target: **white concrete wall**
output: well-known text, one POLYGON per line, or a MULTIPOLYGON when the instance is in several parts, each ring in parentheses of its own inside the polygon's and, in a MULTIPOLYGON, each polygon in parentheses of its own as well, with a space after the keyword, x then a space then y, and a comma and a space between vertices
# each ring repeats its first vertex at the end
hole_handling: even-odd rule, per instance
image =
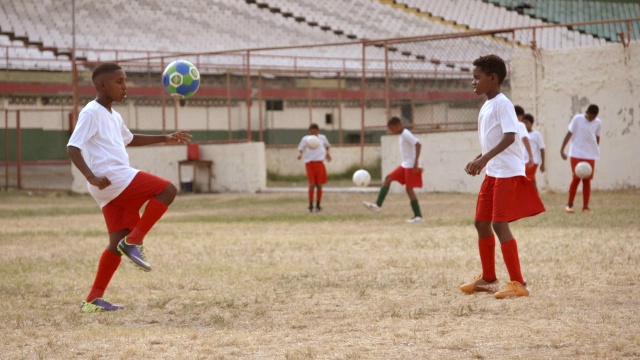
POLYGON ((589 104, 594 103, 600 107, 600 117, 603 123, 600 146, 601 158, 596 164, 592 189, 640 188, 640 102, 638 98, 640 91, 640 43, 634 42, 626 49, 620 44, 612 44, 600 47, 563 50, 542 50, 536 59, 530 51, 523 51, 514 57, 512 65, 513 74, 511 99, 536 117, 535 127, 541 131, 547 146, 547 172, 539 178, 538 184, 548 189, 566 192, 571 179, 569 162, 560 158, 560 148, 570 120, 574 114, 584 112, 589 104))
MULTIPOLYGON (((266 188, 266 177, 265 150, 264 143, 255 142, 249 143, 200 145, 200 160, 213 160, 211 185, 214 192, 259 192, 266 188)), ((178 161, 186 159, 187 153, 186 146, 177 145, 173 146, 163 146, 133 147, 126 148, 129 154, 131 166, 168 179, 179 188, 178 171, 178 161)), ((72 165, 73 181, 71 191, 85 193, 87 192, 86 181, 80 172, 72 165)), ((194 186, 197 190, 205 191, 207 177, 205 171, 196 171, 194 186)), ((187 167, 183 167, 183 181, 192 179, 192 170, 187 167)))
MULTIPOLYGON (((305 171, 304 160, 297 160, 298 151, 296 147, 271 147, 266 149, 266 164, 269 171, 283 175, 304 175, 305 171)), ((329 174, 341 173, 353 166, 360 164, 361 154, 361 148, 358 146, 332 146, 330 150, 332 157, 332 162, 324 162, 329 174)), ((365 167, 378 165, 381 157, 379 146, 364 146, 364 163, 365 167)))
MULTIPOLYGON (((464 169, 467 163, 472 160, 481 152, 479 144, 477 132, 473 131, 459 132, 415 134, 422 144, 422 148, 420 156, 424 168, 422 189, 416 189, 416 192, 467 192, 474 193, 478 191, 484 177, 484 172, 479 176, 474 177, 467 175, 464 169)), ((387 135, 382 137, 381 144, 381 151, 384 155, 382 159, 382 170, 383 178, 401 164, 401 158, 399 146, 399 135, 387 135)), ((404 192, 404 187, 393 181, 390 191, 395 192, 404 192)))

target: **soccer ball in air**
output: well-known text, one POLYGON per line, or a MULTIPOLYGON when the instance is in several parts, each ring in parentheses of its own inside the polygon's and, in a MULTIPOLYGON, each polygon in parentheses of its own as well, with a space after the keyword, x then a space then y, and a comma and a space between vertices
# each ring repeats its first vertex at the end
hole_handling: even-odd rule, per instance
POLYGON ((198 88, 200 84, 200 74, 197 68, 193 64, 188 61, 182 60, 178 60, 169 64, 165 69, 162 76, 162 81, 165 88, 171 96, 179 99, 183 99, 192 96, 198 88))
POLYGON ((307 147, 311 149, 315 149, 319 147, 321 143, 321 141, 319 137, 315 135, 309 135, 308 137, 307 135, 306 143, 307 147))
POLYGON ((576 175, 577 176, 582 179, 584 179, 590 177, 592 173, 592 168, 591 166, 588 162, 582 161, 576 165, 574 170, 576 175))
POLYGON ((371 180, 371 176, 370 175, 366 170, 362 169, 360 169, 355 172, 352 177, 352 180, 355 185, 360 187, 364 187, 368 186, 371 180))

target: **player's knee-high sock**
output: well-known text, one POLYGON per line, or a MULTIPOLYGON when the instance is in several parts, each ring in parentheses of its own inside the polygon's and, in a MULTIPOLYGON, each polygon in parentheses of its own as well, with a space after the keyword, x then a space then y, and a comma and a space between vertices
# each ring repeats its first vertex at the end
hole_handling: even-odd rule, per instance
POLYGON ((89 294, 86 299, 87 302, 93 301, 97 298, 102 297, 113 275, 117 269, 121 261, 121 257, 108 250, 104 250, 99 262, 95 279, 89 294))
POLYGON ((316 202, 316 207, 318 207, 319 206, 322 199, 323 191, 323 190, 321 187, 317 189, 316 196, 317 201, 316 202))
POLYGON ((417 199, 415 200, 411 200, 410 203, 415 217, 422 217, 422 216, 419 204, 417 199))
POLYGON ((508 271, 511 281, 517 281, 524 285, 524 280, 521 271, 517 243, 515 239, 511 239, 501 244, 501 249, 503 256, 504 261, 508 271))
POLYGON ((591 184, 590 186, 591 180, 589 179, 584 179, 582 180, 583 186, 583 209, 588 208, 589 206, 590 196, 591 184))
POLYGON ((574 201, 577 191, 578 186, 580 182, 580 178, 574 176, 572 181, 570 185, 568 201, 568 205, 573 206, 574 201))
POLYGON ((380 189, 376 203, 378 206, 382 206, 382 205, 387 194, 388 194, 389 188, 388 186, 382 186, 380 189))
POLYGON ((496 279, 495 264, 495 236, 491 235, 490 237, 482 238, 478 238, 478 245, 482 267, 482 274, 484 280, 491 282, 496 279))
POLYGON ((168 206, 155 198, 151 198, 147 204, 141 218, 135 227, 127 237, 127 243, 132 244, 142 244, 145 236, 167 210, 168 206))
POLYGON ((314 199, 314 187, 309 187, 308 191, 308 195, 309 203, 312 204, 314 199))

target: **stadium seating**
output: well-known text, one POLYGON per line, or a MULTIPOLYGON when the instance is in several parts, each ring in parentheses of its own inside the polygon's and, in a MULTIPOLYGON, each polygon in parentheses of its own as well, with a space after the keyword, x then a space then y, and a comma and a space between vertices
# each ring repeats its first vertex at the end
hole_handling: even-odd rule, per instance
MULTIPOLYGON (((328 0, 321 2, 313 0, 235 0, 209 0, 204 7, 201 1, 143 0, 139 1, 109 0, 101 2, 76 2, 76 56, 91 62, 190 52, 213 52, 225 50, 343 42, 366 39, 378 39, 451 33, 463 33, 472 29, 491 29, 544 24, 543 15, 536 19, 508 9, 517 1, 505 0, 486 1, 466 0, 462 7, 459 0, 328 0)), ((0 45, 11 61, 0 61, 0 68, 67 70, 71 67, 68 62, 73 40, 71 8, 53 0, 9 0, 0 2, 0 10, 4 16, 0 17, 0 45)), ((460 72, 469 67, 465 63, 475 58, 480 50, 498 54, 509 60, 512 45, 489 36, 425 43, 406 44, 390 47, 389 58, 396 61, 393 69, 450 72, 460 72), (423 61, 422 65, 405 61, 423 61)), ((363 54, 360 46, 344 46, 264 51, 252 59, 252 67, 321 67, 356 70, 362 65, 356 61, 344 61, 336 58, 357 59, 363 54)), ((603 27, 594 27, 610 34, 599 38, 564 28, 541 31, 537 40, 539 48, 593 46, 616 37, 603 27)), ((640 5, 629 2, 609 11, 618 15, 632 15, 640 5)), ((243 63, 230 56, 211 56, 206 59, 215 69, 215 64, 243 63)), ((367 58, 384 59, 384 49, 373 47, 367 48, 367 58)), ((521 45, 530 45, 532 32, 518 32, 516 39, 521 45)), ((525 10, 527 14, 542 11, 564 13, 537 4, 536 8, 525 10)), ((610 1, 594 3, 602 6, 588 5, 587 10, 610 9, 610 1)), ((384 70, 381 62, 373 62, 367 67, 384 70)), ((576 20, 566 15, 562 20, 576 20)), ((503 38, 511 41, 510 33, 503 38)), ((571 3, 563 0, 558 3, 571 3)))
MULTIPOLYGON (((497 7, 491 4, 478 0, 465 0, 463 4, 458 0, 449 1, 427 0, 396 0, 400 4, 404 4, 410 8, 418 8, 421 12, 437 17, 474 29, 484 30, 539 25, 544 25, 545 22, 503 7, 497 7)), ((550 30, 538 31, 537 46, 541 48, 575 47, 582 46, 593 46, 601 44, 606 40, 595 38, 590 35, 575 32, 566 28, 561 28, 559 32, 555 29, 550 30)), ((521 31, 515 34, 516 41, 523 45, 530 45, 533 40, 532 33, 521 31)), ((510 39, 512 35, 507 33, 502 37, 510 39)))
MULTIPOLYGON (((632 0, 581 1, 577 0, 531 1, 532 7, 518 7, 522 0, 483 0, 486 2, 509 9, 513 9, 525 15, 552 23, 570 23, 596 21, 608 19, 624 19, 640 17, 640 2, 632 0)), ((618 32, 627 32, 626 25, 622 23, 576 26, 574 30, 593 35, 597 37, 611 41, 619 41, 618 32)), ((631 38, 640 41, 640 24, 636 22, 632 25, 631 38)))

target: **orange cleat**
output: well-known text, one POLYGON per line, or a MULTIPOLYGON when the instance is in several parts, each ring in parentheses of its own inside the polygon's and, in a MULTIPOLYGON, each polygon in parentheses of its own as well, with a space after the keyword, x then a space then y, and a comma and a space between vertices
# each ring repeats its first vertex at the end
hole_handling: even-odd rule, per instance
POLYGON ((523 285, 516 281, 509 282, 498 291, 494 294, 495 298, 500 299, 510 297, 529 296, 529 292, 526 286, 523 285))
POLYGON ((496 279, 492 282, 488 282, 482 278, 482 274, 478 274, 471 282, 464 284, 460 286, 460 290, 465 293, 469 293, 470 294, 476 292, 489 292, 493 293, 499 290, 499 280, 496 279))

